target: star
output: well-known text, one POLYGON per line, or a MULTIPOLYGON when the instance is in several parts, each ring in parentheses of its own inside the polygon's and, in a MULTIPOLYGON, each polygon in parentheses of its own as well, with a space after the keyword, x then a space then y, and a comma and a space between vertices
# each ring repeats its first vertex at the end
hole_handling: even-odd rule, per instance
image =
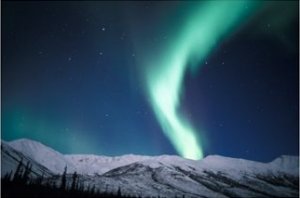
MULTIPOLYGON (((62 5, 64 9, 56 4, 41 8, 45 13, 41 16, 41 10, 30 4, 16 14, 4 13, 3 54, 3 122, 5 130, 3 137, 8 140, 24 136, 38 140, 44 139, 46 144, 56 142, 55 148, 64 153, 80 153, 85 149, 93 153, 115 155, 139 152, 147 155, 174 154, 199 159, 202 155, 221 154, 267 160, 284 152, 298 155, 298 87, 298 52, 297 41, 298 9, 293 7, 288 1, 281 5, 285 7, 281 11, 276 4, 268 3, 268 9, 259 10, 251 2, 229 1, 225 3, 218 1, 195 3, 181 2, 166 2, 167 7, 154 3, 130 3, 129 7, 119 3, 98 3, 88 2, 94 9, 88 9, 84 6, 74 10, 74 6, 62 5), (157 148, 147 141, 150 137, 158 139, 158 144, 167 146, 157 148), (138 151, 122 142, 136 140, 138 151), (266 141, 268 149, 251 156, 253 148, 265 148, 266 141), (84 138, 89 144, 78 145, 79 138, 84 138), (73 133, 78 140, 74 141, 67 137, 73 133), (152 12, 158 13, 154 18, 147 15, 152 12), (162 13, 168 13, 168 16, 180 16, 180 21, 175 17, 168 17, 162 13), (125 16, 115 12, 126 13, 136 12, 125 16), (232 145, 232 140, 236 140, 240 143, 232 145), (110 140, 114 145, 104 143, 110 140), (222 140, 222 145, 214 144, 222 140), (277 147, 280 143, 286 147, 277 147), (205 146, 211 144, 211 150, 205 146), (119 133, 108 133, 113 130, 119 133)), ((21 5, 17 2, 4 5, 9 11, 21 5)))

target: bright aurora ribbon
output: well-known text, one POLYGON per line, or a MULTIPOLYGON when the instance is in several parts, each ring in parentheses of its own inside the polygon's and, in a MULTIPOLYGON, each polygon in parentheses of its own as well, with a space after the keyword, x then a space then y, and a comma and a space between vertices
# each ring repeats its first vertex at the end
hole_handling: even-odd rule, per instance
POLYGON ((172 42, 162 48, 157 57, 151 64, 147 62, 145 74, 146 84, 146 91, 149 97, 151 106, 165 134, 180 155, 186 158, 193 159, 199 159, 203 158, 203 149, 201 143, 200 133, 191 125, 189 120, 179 111, 180 103, 180 98, 183 88, 183 80, 186 70, 190 67, 193 71, 203 64, 204 60, 223 38, 229 35, 245 18, 248 14, 254 10, 256 3, 249 1, 208 1, 206 2, 193 2, 197 5, 190 9, 191 15, 187 17, 181 30, 172 42))

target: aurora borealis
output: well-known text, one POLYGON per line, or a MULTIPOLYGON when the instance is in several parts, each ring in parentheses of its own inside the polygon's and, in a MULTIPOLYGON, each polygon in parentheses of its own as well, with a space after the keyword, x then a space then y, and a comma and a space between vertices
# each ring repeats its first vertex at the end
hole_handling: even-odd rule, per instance
POLYGON ((298 1, 225 1, 107 2, 13 2, 3 1, 2 6, 2 112, 1 123, 2 139, 9 141, 20 138, 30 138, 46 144, 63 153, 91 153, 105 155, 121 155, 130 153, 148 155, 174 154, 193 159, 199 159, 207 155, 214 154, 264 161, 268 161, 282 154, 298 155, 299 138, 298 129, 298 41, 298 1))
POLYGON ((184 75, 190 62, 192 62, 191 66, 195 67, 200 65, 200 63, 204 64, 204 58, 209 54, 222 38, 226 36, 230 30, 242 20, 250 9, 251 11, 254 3, 244 1, 210 1, 195 6, 191 11, 191 15, 185 21, 184 25, 178 38, 172 42, 172 46, 169 46, 162 50, 166 52, 160 54, 161 58, 155 62, 153 67, 149 66, 149 71, 146 71, 147 84, 149 92, 151 103, 158 119, 162 126, 164 132, 181 155, 187 158, 196 159, 201 159, 203 156, 203 149, 194 128, 190 124, 178 111, 182 86, 184 75), (247 6, 247 11, 244 10, 247 6))

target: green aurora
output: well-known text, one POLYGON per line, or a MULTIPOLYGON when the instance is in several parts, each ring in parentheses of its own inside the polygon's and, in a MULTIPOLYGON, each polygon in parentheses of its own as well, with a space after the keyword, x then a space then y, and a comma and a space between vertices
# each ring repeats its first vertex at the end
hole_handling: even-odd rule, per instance
POLYGON ((145 73, 146 78, 146 91, 150 99, 150 103, 163 131, 172 144, 180 155, 186 158, 193 159, 199 159, 203 158, 204 153, 201 141, 201 132, 194 128, 189 120, 179 111, 181 95, 183 88, 183 83, 184 75, 188 68, 195 72, 221 40, 229 35, 236 27, 242 23, 245 19, 256 7, 257 2, 245 1, 210 1, 208 2, 201 2, 192 7, 190 11, 191 15, 187 16, 183 26, 180 31, 169 44, 165 46, 158 52, 156 50, 157 57, 155 61, 147 64, 145 68, 148 68, 145 73))

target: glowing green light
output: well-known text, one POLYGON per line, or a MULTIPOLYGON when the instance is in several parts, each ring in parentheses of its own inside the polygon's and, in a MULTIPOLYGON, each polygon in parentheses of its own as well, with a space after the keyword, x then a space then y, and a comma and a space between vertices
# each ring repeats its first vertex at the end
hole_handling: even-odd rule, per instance
POLYGON ((183 78, 189 64, 194 70, 213 49, 220 40, 230 32, 233 28, 239 24, 244 17, 253 7, 254 2, 246 1, 210 1, 198 3, 191 10, 192 15, 188 16, 184 26, 173 42, 160 52, 157 52, 157 59, 151 62, 146 72, 147 90, 150 98, 150 102, 158 120, 165 134, 171 142, 180 155, 187 158, 194 159, 201 159, 203 156, 203 151, 196 131, 190 123, 178 110, 180 103, 180 97, 182 89, 183 78))

